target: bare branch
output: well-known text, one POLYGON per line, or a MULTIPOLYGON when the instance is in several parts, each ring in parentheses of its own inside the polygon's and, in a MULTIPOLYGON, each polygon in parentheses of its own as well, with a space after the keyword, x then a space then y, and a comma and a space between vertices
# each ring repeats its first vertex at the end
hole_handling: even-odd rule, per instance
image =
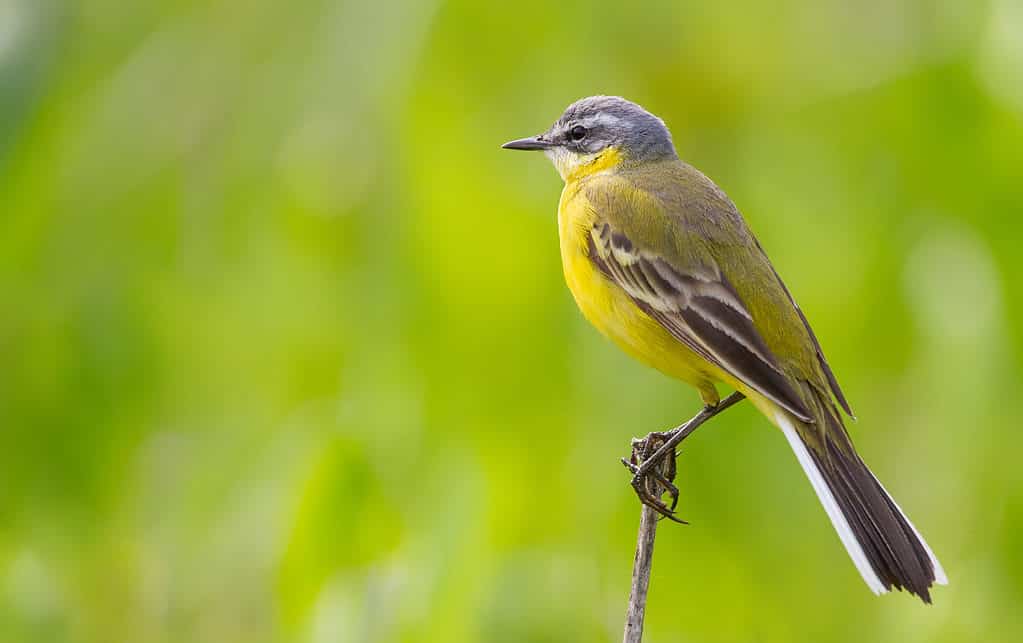
POLYGON ((633 574, 624 632, 623 643, 641 643, 645 614, 646 602, 652 565, 653 550, 658 520, 658 512, 649 506, 641 505, 641 517, 634 564, 633 574))
POLYGON ((659 516, 663 515, 677 522, 684 523, 674 512, 678 499, 678 489, 672 484, 676 473, 676 446, 707 420, 743 399, 743 394, 735 392, 716 406, 705 408, 688 422, 670 431, 649 433, 644 439, 633 439, 631 457, 621 461, 634 475, 632 484, 642 503, 641 517, 623 639, 623 643, 641 643, 650 577, 652 570, 653 550, 659 516), (660 498, 665 492, 672 494, 672 503, 669 508, 660 498))

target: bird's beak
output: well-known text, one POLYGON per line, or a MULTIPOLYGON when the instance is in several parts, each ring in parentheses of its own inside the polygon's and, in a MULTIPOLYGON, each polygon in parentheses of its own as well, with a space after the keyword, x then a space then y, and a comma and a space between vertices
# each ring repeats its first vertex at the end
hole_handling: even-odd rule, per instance
POLYGON ((543 140, 540 136, 534 136, 511 141, 502 145, 502 149, 523 150, 531 151, 548 149, 554 146, 551 142, 543 140))

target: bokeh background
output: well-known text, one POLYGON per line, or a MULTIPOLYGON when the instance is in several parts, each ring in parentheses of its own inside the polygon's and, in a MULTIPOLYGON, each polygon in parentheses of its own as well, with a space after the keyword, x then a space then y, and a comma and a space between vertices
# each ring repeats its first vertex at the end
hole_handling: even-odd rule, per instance
POLYGON ((699 408, 694 392, 630 361, 581 320, 561 279, 554 214, 561 182, 544 158, 499 150, 503 141, 540 132, 579 96, 605 92, 630 97, 667 119, 681 155, 716 179, 738 203, 813 323, 860 420, 850 428, 864 456, 937 551, 953 581, 928 608, 904 594, 875 599, 859 579, 782 437, 746 405, 730 411, 689 441, 681 460, 682 513, 692 527, 661 526, 645 640, 652 642, 1023 641, 1023 436, 1020 432, 1023 312, 1023 5, 1016 0, 704 2, 461 2, 0 0, 0 640, 60 642, 531 642, 620 640, 639 510, 620 463, 632 436, 675 425, 699 408))

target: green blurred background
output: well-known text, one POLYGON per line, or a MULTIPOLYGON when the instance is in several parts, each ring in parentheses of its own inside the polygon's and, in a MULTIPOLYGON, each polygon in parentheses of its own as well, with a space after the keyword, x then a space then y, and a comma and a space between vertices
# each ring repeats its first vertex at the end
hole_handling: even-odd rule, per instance
POLYGON ((783 438, 746 404, 726 414, 690 441, 681 459, 682 514, 694 525, 660 529, 645 640, 655 642, 1023 641, 1023 436, 1020 431, 1023 321, 1023 6, 1016 0, 732 3, 450 2, 0 0, 0 640, 63 642, 532 642, 620 640, 639 510, 620 463, 631 438, 687 419, 700 405, 692 391, 630 361, 581 319, 561 279, 554 213, 561 182, 544 158, 499 150, 503 141, 540 132, 572 101, 593 93, 623 94, 666 118, 682 156, 715 178, 737 202, 810 318, 860 419, 850 428, 864 456, 938 552, 952 580, 927 608, 905 594, 875 599, 859 579, 783 438))

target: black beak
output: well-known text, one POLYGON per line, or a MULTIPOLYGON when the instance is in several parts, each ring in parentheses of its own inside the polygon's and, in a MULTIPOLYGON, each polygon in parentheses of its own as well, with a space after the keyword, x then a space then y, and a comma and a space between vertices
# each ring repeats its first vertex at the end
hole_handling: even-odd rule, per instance
POLYGON ((544 150, 554 146, 549 141, 542 140, 540 136, 534 136, 511 141, 502 145, 502 149, 523 150, 531 151, 540 150, 544 150))

